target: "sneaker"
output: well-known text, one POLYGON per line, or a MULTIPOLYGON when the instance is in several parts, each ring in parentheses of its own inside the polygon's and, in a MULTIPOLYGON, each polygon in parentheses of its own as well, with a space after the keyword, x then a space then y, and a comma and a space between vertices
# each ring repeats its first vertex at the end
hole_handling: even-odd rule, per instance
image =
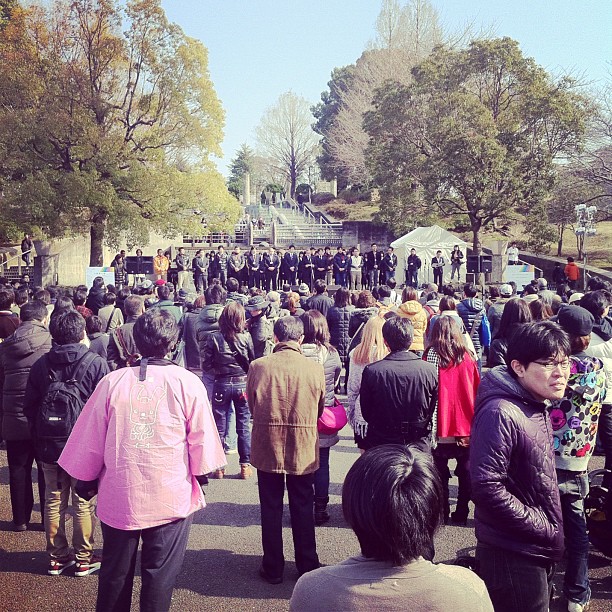
POLYGON ((568 612, 585 612, 589 607, 589 603, 591 602, 587 602, 583 604, 577 602, 569 601, 568 602, 568 612))
POLYGON ((253 476, 253 472, 252 468, 250 464, 241 464, 241 469, 240 478, 245 480, 250 478, 253 476))
POLYGON ((231 455, 238 454, 238 450, 235 448, 231 448, 229 449, 225 449, 225 455, 231 455))
POLYGON ((12 527, 13 532, 25 532, 27 529, 27 524, 13 524, 13 529, 12 527))
POLYGON ((51 559, 48 569, 47 573, 50 575, 61 575, 65 569, 75 564, 75 560, 68 557, 64 559, 51 559))
POLYGON ((94 554, 88 562, 76 561, 75 576, 80 577, 88 575, 96 571, 100 568, 101 564, 101 558, 95 555, 94 554))

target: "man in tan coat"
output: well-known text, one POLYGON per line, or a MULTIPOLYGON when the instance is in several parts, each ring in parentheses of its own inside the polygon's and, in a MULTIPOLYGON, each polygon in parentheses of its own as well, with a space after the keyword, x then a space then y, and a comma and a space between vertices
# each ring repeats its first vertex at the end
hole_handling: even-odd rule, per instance
POLYGON ((253 417, 251 444, 251 464, 258 469, 258 484, 261 514, 263 557, 259 572, 263 579, 273 584, 282 583, 284 566, 282 531, 283 500, 286 480, 297 569, 300 575, 319 567, 316 545, 313 510, 314 494, 314 472, 319 468, 319 454, 317 420, 323 411, 325 390, 324 371, 322 365, 306 358, 301 352, 300 345, 303 338, 303 324, 299 318, 288 316, 276 320, 274 333, 277 343, 272 354, 251 362, 247 378, 247 397, 253 417))

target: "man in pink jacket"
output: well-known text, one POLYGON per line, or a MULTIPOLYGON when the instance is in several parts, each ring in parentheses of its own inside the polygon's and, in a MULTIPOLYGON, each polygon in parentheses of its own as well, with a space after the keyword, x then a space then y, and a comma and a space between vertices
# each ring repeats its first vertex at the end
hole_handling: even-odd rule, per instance
POLYGON ((103 558, 98 591, 97 610, 129 610, 137 549, 142 537, 141 571, 142 581, 140 610, 168 610, 176 578, 182 566, 193 513, 206 505, 201 486, 206 483, 206 474, 225 465, 225 457, 203 385, 197 376, 165 359, 178 339, 178 328, 173 314, 154 308, 140 317, 134 325, 134 338, 142 358, 140 365, 115 371, 103 378, 84 408, 58 462, 72 476, 80 480, 80 494, 88 499, 98 492, 98 513, 104 538, 103 558))

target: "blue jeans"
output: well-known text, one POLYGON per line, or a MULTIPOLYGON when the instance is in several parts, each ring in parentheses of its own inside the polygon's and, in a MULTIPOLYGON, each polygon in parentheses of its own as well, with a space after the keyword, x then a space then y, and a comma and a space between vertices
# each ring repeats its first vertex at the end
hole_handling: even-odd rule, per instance
POLYGON ((486 545, 479 542, 476 549, 477 572, 487 587, 495 612, 548 612, 553 583, 554 567, 554 562, 537 561, 527 556, 505 549, 486 545))
POLYGON ((330 447, 320 447, 319 452, 319 467, 314 474, 314 488, 315 498, 328 498, 329 494, 330 475, 329 466, 330 447))
POLYGON ((235 408, 232 402, 226 420, 226 429, 224 438, 222 440, 223 446, 225 451, 232 450, 236 449, 237 442, 236 425, 236 415, 235 408))
POLYGON ((250 427, 250 414, 246 397, 246 376, 242 377, 235 377, 233 381, 223 380, 215 381, 213 388, 212 408, 219 435, 220 441, 225 439, 230 410, 233 402, 236 414, 236 431, 238 438, 238 446, 239 460, 242 465, 250 463, 251 436, 250 427))
POLYGON ((589 491, 588 477, 586 472, 575 472, 557 469, 557 475, 562 509, 567 560, 563 591, 568 600, 585 605, 590 599, 591 592, 588 576, 588 565, 589 543, 584 506, 584 500, 589 491))

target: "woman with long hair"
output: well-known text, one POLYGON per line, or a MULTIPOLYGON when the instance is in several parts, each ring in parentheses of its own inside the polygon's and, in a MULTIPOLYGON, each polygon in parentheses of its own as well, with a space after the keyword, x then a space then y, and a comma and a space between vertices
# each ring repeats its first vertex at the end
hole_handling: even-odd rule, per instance
MULTIPOLYGON (((300 317, 304 325, 304 339, 301 346, 302 352, 306 357, 315 360, 323 366, 325 375, 325 406, 332 407, 335 401, 335 389, 342 367, 341 361, 338 352, 330 343, 330 335, 327 321, 324 315, 318 311, 311 309, 300 317)), ((315 500, 314 499, 315 524, 320 525, 328 521, 330 517, 326 509, 329 499, 329 458, 331 446, 337 444, 339 440, 338 434, 326 434, 319 431, 319 467, 314 476, 315 500)))
POLYGON ((551 306, 540 299, 538 299, 529 303, 529 307, 532 317, 532 321, 540 321, 547 320, 553 316, 553 312, 551 306))
MULTIPOLYGON (((236 414, 236 429, 238 440, 238 452, 241 469, 240 478, 249 479, 253 473, 250 463, 251 436, 250 427, 250 413, 247 402, 246 391, 246 381, 249 364, 254 358, 254 351, 252 338, 246 329, 245 308, 238 302, 230 302, 224 308, 219 318, 219 330, 213 332, 208 336, 204 349, 202 363, 203 371, 214 372, 214 382, 212 390, 212 408, 220 439, 224 440, 227 434, 227 423, 233 402, 236 414)), ((218 469, 213 475, 217 478, 224 478, 224 469, 218 469)))
POLYGON ((440 317, 433 326, 430 345, 423 356, 425 360, 437 366, 439 380, 438 401, 433 421, 432 441, 436 445, 433 451, 434 461, 439 471, 444 491, 444 511, 445 523, 450 519, 455 523, 465 525, 467 521, 471 493, 469 467, 469 443, 476 393, 480 380, 477 363, 468 349, 461 329, 452 317, 440 317), (455 473, 459 481, 459 486, 456 509, 451 515, 450 511, 448 482, 450 475, 448 464, 449 459, 456 459, 457 463, 455 473))
POLYGON ((488 360, 488 366, 492 368, 499 365, 506 365, 506 358, 508 343, 513 332, 522 324, 532 321, 532 316, 529 306, 526 301, 521 298, 513 298, 507 302, 504 307, 498 331, 491 344, 488 360))
POLYGON ((354 432, 355 441, 358 447, 362 452, 367 450, 366 437, 368 424, 362 416, 359 396, 363 371, 367 365, 383 359, 389 352, 382 335, 382 327, 386 319, 376 316, 369 319, 364 326, 361 341, 349 354, 349 371, 347 387, 347 396, 348 420, 354 432))

